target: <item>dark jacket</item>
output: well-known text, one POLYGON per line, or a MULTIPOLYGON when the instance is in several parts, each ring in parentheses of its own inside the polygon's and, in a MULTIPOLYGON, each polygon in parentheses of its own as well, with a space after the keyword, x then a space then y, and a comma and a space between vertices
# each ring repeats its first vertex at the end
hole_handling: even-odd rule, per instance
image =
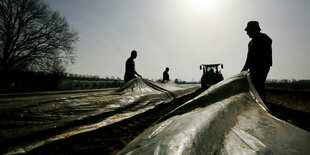
POLYGON ((163 74, 163 81, 169 80, 169 76, 168 71, 164 71, 163 74))
POLYGON ((253 70, 257 70, 266 69, 272 66, 272 46, 271 48, 272 41, 270 37, 265 34, 261 33, 259 33, 256 37, 252 38, 248 45, 248 52, 246 61, 244 66, 242 70, 245 70, 250 69, 250 71, 253 70))
POLYGON ((127 59, 125 69, 125 73, 124 78, 125 82, 127 82, 136 77, 135 74, 136 74, 135 67, 135 63, 133 58, 131 57, 127 59))

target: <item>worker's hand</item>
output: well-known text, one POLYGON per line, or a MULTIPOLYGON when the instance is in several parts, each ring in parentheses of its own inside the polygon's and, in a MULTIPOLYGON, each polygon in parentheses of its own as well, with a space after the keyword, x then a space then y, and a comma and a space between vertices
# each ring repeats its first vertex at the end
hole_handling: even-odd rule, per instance
POLYGON ((249 69, 243 68, 241 71, 241 72, 246 71, 249 69))

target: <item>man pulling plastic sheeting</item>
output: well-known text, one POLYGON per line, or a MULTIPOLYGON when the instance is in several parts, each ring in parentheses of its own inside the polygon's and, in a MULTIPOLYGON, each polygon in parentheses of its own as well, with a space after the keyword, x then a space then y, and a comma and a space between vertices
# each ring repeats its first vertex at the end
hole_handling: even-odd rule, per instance
POLYGON ((264 102, 266 101, 265 96, 265 92, 264 88, 266 79, 271 66, 272 66, 272 41, 270 37, 265 34, 260 32, 261 30, 257 21, 249 21, 245 30, 250 38, 252 38, 248 45, 248 52, 246 61, 242 71, 249 70, 251 77, 252 82, 261 98, 264 102))
POLYGON ((309 154, 310 150, 310 132, 278 119, 274 117, 268 112, 266 107, 259 96, 246 72, 243 72, 238 75, 221 82, 213 86, 194 99, 181 106, 163 118, 146 130, 118 153, 119 155, 124 154, 169 154, 173 155, 194 154, 309 154))
POLYGON ((125 83, 129 82, 131 79, 136 78, 135 74, 136 75, 140 77, 142 77, 141 75, 136 72, 135 67, 134 59, 138 58, 137 57, 137 53, 134 49, 131 53, 131 55, 126 61, 125 68, 125 72, 124 79, 125 83))

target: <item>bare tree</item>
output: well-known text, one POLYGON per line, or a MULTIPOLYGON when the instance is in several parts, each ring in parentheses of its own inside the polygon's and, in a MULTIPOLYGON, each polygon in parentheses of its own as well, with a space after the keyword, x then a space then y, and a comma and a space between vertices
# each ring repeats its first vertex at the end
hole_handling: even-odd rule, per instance
POLYGON ((73 63, 75 58, 74 45, 78 40, 78 35, 77 31, 70 29, 69 25, 64 17, 60 16, 58 12, 54 11, 46 4, 41 0, 1 0, 0 3, 0 71, 23 70, 37 70, 50 72, 50 65, 56 65, 51 63, 57 62, 58 66, 62 66, 65 63, 73 63))

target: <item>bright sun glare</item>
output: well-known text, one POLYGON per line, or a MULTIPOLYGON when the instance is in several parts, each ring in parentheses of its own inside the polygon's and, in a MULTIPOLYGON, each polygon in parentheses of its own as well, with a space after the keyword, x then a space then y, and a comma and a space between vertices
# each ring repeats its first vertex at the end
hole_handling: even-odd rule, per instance
POLYGON ((219 0, 185 0, 185 4, 190 10, 198 12, 202 11, 206 11, 206 10, 214 8, 219 0))

